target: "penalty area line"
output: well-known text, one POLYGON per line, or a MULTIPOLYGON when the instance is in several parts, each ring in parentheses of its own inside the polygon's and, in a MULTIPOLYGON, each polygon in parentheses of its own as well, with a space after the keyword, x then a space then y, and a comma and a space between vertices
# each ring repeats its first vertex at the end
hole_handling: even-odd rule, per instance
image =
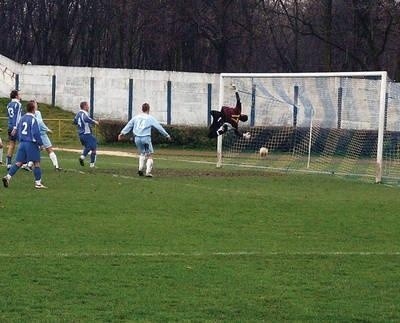
POLYGON ((122 253, 112 253, 114 252, 106 253, 62 253, 20 253, 22 254, 14 253, 0 253, 0 258, 97 258, 95 257, 104 258, 170 258, 185 257, 189 258, 204 257, 232 257, 255 256, 261 257, 278 256, 400 256, 400 252, 385 252, 363 251, 337 251, 325 252, 321 251, 299 252, 262 252, 240 251, 234 252, 187 252, 189 253, 181 252, 160 252, 136 253, 132 252, 122 253))

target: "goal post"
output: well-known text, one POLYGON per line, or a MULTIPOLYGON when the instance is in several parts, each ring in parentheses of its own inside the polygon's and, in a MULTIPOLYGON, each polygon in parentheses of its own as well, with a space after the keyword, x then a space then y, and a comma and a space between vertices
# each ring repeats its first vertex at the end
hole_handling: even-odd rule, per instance
POLYGON ((220 73, 219 96, 219 106, 235 106, 234 92, 231 88, 231 83, 235 84, 242 101, 242 113, 249 115, 248 122, 239 124, 239 131, 250 131, 251 139, 238 138, 229 132, 217 138, 217 168, 227 164, 264 168, 274 170, 297 171, 335 174, 373 178, 378 184, 390 169, 391 176, 400 176, 395 170, 400 152, 396 127, 400 127, 400 112, 397 107, 400 103, 400 87, 388 79, 385 71, 363 72, 285 73, 220 73), (258 150, 265 146, 270 152, 266 158, 260 158, 258 150), (385 155, 390 155, 389 168, 385 164, 385 155), (385 151, 388 145, 394 151, 385 151))
POLYGON ((381 78, 380 86, 379 107, 379 116, 378 139, 377 150, 376 173, 376 177, 375 182, 379 184, 382 180, 383 166, 383 141, 384 135, 385 113, 385 107, 387 88, 387 73, 382 71, 381 78))
MULTIPOLYGON (((217 168, 223 167, 222 166, 222 140, 223 136, 218 136, 217 139, 217 168)), ((220 74, 220 79, 219 98, 219 107, 221 107, 223 106, 224 98, 224 88, 225 86, 224 81, 223 74, 220 74)))

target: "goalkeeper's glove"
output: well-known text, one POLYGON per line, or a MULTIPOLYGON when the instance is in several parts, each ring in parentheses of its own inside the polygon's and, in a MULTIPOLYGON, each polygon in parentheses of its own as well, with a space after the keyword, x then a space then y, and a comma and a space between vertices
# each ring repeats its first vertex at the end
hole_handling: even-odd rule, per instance
POLYGON ((243 138, 248 140, 249 138, 250 140, 251 136, 250 132, 247 132, 243 134, 243 138))

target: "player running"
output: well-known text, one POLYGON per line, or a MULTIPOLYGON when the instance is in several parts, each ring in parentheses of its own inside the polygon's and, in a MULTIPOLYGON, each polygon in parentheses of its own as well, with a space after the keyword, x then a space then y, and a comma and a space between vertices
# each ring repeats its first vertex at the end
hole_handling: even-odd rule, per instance
POLYGON ((239 121, 245 122, 248 120, 248 116, 244 114, 241 114, 242 107, 239 94, 237 90, 235 85, 232 85, 233 90, 235 91, 236 101, 236 107, 222 106, 220 111, 213 110, 210 112, 213 118, 213 122, 209 128, 208 138, 215 138, 231 130, 239 137, 243 137, 246 139, 250 139, 250 133, 248 132, 244 133, 244 134, 239 131, 238 128, 239 121))
POLYGON ((84 101, 80 103, 80 110, 74 118, 73 123, 77 125, 78 133, 83 149, 81 156, 79 158, 79 162, 81 166, 84 166, 84 160, 91 151, 90 160, 90 167, 93 168, 95 167, 96 157, 97 141, 94 135, 92 129, 93 125, 99 125, 99 121, 92 119, 89 115, 89 106, 88 102, 84 101))
POLYGON ((37 105, 35 101, 29 101, 27 105, 27 113, 20 119, 16 130, 19 141, 20 142, 18 148, 16 155, 16 162, 9 170, 7 175, 2 178, 4 187, 8 187, 11 179, 24 163, 28 161, 33 161, 33 171, 35 182, 35 188, 40 189, 48 188, 41 183, 41 182, 40 151, 43 145, 41 137, 38 123, 34 115, 37 105))
POLYGON ((7 168, 10 169, 12 165, 12 158, 16 146, 17 138, 17 129, 18 123, 21 117, 22 109, 20 92, 17 90, 12 90, 10 94, 10 101, 7 106, 8 128, 8 148, 7 152, 6 159, 7 168))
POLYGON ((152 173, 153 163, 152 155, 154 152, 151 139, 151 127, 157 129, 159 133, 166 137, 168 140, 172 140, 170 136, 167 132, 162 126, 153 116, 149 115, 150 111, 150 106, 147 102, 142 105, 142 113, 135 116, 127 123, 118 136, 118 141, 122 140, 122 137, 132 131, 135 138, 135 143, 139 153, 139 160, 138 175, 143 177, 144 173, 144 167, 146 163, 146 170, 145 177, 153 177, 152 173))

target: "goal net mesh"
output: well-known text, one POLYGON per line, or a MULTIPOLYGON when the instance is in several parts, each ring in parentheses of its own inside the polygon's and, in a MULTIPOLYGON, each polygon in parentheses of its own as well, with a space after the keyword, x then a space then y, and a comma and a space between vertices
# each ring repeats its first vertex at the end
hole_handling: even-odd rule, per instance
MULTIPOLYGON (((358 76, 278 77, 245 77, 223 76, 223 105, 235 106, 235 93, 230 84, 235 84, 242 102, 242 112, 250 117, 247 122, 239 124, 239 131, 250 131, 251 139, 238 138, 234 133, 229 132, 222 137, 222 164, 229 164, 278 170, 325 173, 365 178, 370 181, 376 178, 377 166, 378 134, 379 127, 381 78, 377 76, 358 76), (259 151, 261 147, 266 147, 269 154, 265 157, 261 157, 259 151)), ((400 85, 389 81, 386 88, 385 116, 383 144, 382 181, 400 181, 400 85)))

